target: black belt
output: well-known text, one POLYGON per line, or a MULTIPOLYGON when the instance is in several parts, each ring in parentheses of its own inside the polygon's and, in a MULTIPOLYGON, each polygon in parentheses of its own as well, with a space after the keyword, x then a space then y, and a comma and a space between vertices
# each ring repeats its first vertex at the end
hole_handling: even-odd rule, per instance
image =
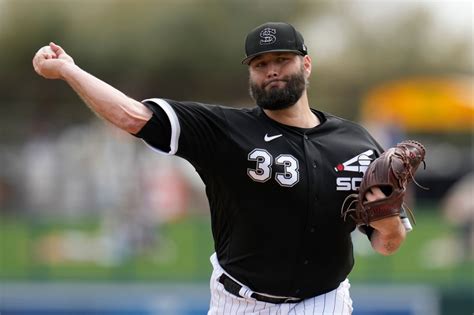
MULTIPOLYGON (((291 298, 282 297, 280 298, 276 297, 272 297, 256 293, 251 293, 251 297, 259 301, 275 304, 290 303, 299 303, 304 299, 289 297, 291 298)), ((224 273, 217 280, 224 286, 225 290, 234 295, 238 297, 243 297, 238 293, 243 286, 236 282, 224 273)))

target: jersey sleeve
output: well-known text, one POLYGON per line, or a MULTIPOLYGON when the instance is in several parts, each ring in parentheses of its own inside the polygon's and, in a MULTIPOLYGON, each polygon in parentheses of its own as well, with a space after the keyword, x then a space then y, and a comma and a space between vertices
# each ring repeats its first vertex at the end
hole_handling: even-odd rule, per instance
POLYGON ((167 154, 174 154, 176 151, 171 149, 171 136, 172 130, 170 121, 167 116, 165 111, 161 107, 157 106, 147 106, 152 110, 153 114, 151 118, 142 128, 138 133, 133 135, 140 138, 151 148, 156 151, 160 153, 167 154))
POLYGON ((154 98, 145 100, 142 103, 149 108, 153 113, 152 117, 142 129, 135 136, 142 138, 146 144, 150 146, 153 150, 166 155, 176 155, 184 158, 189 161, 196 167, 204 167, 211 164, 213 160, 217 158, 217 150, 222 150, 226 143, 227 133, 227 123, 221 107, 216 105, 211 105, 192 102, 180 102, 164 99, 154 98))

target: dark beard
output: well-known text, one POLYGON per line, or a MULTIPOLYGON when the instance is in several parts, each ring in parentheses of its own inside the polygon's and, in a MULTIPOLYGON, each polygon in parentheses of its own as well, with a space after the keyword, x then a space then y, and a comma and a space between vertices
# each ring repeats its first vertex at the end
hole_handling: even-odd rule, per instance
POLYGON ((285 88, 272 88, 268 91, 249 80, 249 89, 250 95, 256 102, 258 106, 264 109, 275 110, 279 110, 291 107, 299 100, 306 86, 306 82, 304 76, 304 72, 301 71, 293 75, 284 78, 283 80, 287 82, 285 88))

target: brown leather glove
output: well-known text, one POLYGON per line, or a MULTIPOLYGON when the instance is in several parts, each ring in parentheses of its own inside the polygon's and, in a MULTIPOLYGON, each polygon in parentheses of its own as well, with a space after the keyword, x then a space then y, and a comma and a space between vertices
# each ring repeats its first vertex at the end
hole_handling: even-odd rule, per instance
MULTIPOLYGON (((341 215, 345 221, 349 215, 357 225, 370 225, 370 222, 376 221, 387 217, 400 215, 401 210, 404 206, 403 201, 406 191, 407 184, 412 180, 414 181, 413 177, 421 162, 424 163, 425 153, 425 147, 420 143, 413 140, 406 140, 394 147, 390 148, 370 164, 362 180, 358 194, 350 194, 342 204, 341 215), (365 197, 366 193, 373 187, 379 187, 387 197, 368 202, 365 197)), ((414 220, 412 212, 405 206, 412 218, 414 220)))

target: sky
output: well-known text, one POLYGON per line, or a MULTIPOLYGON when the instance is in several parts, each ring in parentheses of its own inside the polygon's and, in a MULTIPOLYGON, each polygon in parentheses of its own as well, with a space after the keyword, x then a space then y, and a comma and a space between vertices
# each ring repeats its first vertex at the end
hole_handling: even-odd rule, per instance
POLYGON ((448 28, 456 34, 464 34, 471 37, 472 41, 473 31, 474 7, 474 1, 424 1, 426 6, 431 10, 439 24, 448 28))
MULTIPOLYGON (((431 10, 440 24, 456 33, 470 33, 472 37, 473 28, 474 6, 474 1, 470 0, 339 0, 331 2, 339 3, 340 6, 351 5, 355 5, 360 8, 360 12, 368 17, 373 16, 380 16, 398 14, 405 8, 416 5, 425 6, 431 10)), ((11 0, 0 0, 0 15, 9 13, 2 10, 2 4, 11 0)), ((68 3, 70 0, 57 0, 57 3, 68 3)), ((19 2, 22 0, 14 0, 19 2)), ((72 0, 73 1, 81 1, 79 0, 72 0)), ((113 1, 108 2, 113 3, 113 1)))
POLYGON ((460 35, 473 36, 474 1, 470 0, 353 0, 341 2, 346 5, 351 5, 365 18, 381 21, 387 17, 393 17, 397 15, 403 14, 403 11, 414 7, 424 7, 431 11, 434 17, 435 24, 441 29, 460 35))
POLYGON ((349 10, 351 16, 358 19, 370 31, 376 32, 378 27, 383 28, 404 15, 404 13, 415 8, 425 8, 431 12, 433 19, 431 27, 432 38, 437 41, 445 37, 458 37, 470 42, 472 50, 474 46, 473 33, 474 9, 474 1, 462 0, 439 1, 433 0, 341 0, 332 2, 333 6, 329 14, 318 19, 302 30, 307 37, 316 39, 310 44, 311 48, 318 52, 318 58, 322 59, 329 58, 344 49, 344 43, 347 37, 346 14, 349 10))

